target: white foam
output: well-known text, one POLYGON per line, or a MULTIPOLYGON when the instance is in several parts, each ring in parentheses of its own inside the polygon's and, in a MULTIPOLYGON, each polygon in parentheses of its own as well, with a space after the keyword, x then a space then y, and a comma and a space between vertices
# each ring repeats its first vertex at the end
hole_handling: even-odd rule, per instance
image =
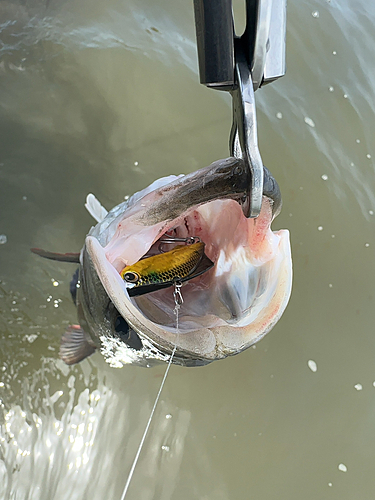
POLYGON ((315 373, 317 370, 317 363, 313 360, 308 360, 307 364, 311 371, 315 373))

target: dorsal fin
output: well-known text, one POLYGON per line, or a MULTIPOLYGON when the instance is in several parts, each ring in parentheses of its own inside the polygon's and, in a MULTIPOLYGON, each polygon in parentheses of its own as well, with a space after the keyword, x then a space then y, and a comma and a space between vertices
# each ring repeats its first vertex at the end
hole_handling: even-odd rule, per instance
POLYGON ((78 363, 95 352, 96 348, 93 344, 89 342, 87 335, 79 325, 70 325, 66 330, 62 337, 59 354, 61 359, 67 364, 70 365, 78 363))
POLYGON ((80 263, 79 256, 80 258, 80 253, 67 253, 63 254, 61 253, 56 253, 48 251, 38 248, 31 248, 30 250, 35 254, 36 254, 44 258, 57 261, 75 263, 80 263))
POLYGON ((90 214, 97 222, 101 222, 106 216, 108 212, 101 204, 97 198, 91 193, 90 192, 87 196, 86 200, 85 207, 90 214))

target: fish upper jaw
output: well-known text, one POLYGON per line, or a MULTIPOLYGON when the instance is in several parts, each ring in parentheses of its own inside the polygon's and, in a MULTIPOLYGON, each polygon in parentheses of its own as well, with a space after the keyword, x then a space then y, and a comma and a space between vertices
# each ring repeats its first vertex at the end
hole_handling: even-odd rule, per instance
POLYGON ((231 157, 226 159, 217 161, 208 166, 188 175, 180 177, 145 196, 142 200, 143 210, 139 210, 131 216, 137 224, 148 226, 155 225, 164 221, 176 219, 188 210, 218 199, 233 199, 241 203, 245 202, 250 183, 250 174, 243 161, 243 160, 231 157))

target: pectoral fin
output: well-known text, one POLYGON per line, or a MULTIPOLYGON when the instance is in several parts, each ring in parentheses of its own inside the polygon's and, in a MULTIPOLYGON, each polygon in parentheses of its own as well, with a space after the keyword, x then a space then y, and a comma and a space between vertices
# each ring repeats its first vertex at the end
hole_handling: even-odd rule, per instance
POLYGON ((70 365, 78 363, 95 352, 96 348, 88 339, 84 330, 78 325, 70 325, 67 329, 62 337, 59 354, 61 359, 67 364, 70 365))

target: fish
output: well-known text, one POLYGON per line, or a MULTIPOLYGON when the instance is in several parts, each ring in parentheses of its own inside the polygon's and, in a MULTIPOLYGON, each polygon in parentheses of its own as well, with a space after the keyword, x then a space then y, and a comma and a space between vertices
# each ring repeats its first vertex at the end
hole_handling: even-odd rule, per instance
POLYGON ((214 264, 204 253, 205 244, 202 241, 188 245, 178 245, 173 249, 167 252, 144 258, 131 266, 126 266, 120 273, 121 277, 129 284, 128 293, 130 297, 136 296, 172 286, 177 282, 183 282, 196 277, 210 269, 214 264))
MULTIPOLYGON (((271 224, 280 212, 282 204, 280 189, 272 174, 264 166, 264 180, 261 212, 257 218, 249 218, 251 174, 242 159, 231 157, 215 162, 190 174, 162 177, 107 212, 93 194, 88 195, 85 206, 98 223, 89 231, 80 253, 59 254, 38 249, 32 250, 43 257, 79 263, 70 287, 77 308, 79 325, 70 325, 61 339, 60 356, 67 364, 75 364, 98 350, 113 368, 131 364, 148 367, 161 362, 168 362, 173 354, 173 363, 185 366, 199 366, 240 353, 258 341, 276 325, 288 303, 292 286, 292 264, 289 230, 272 231, 271 224), (135 289, 123 278, 127 273, 144 267, 148 259, 164 259, 162 266, 173 269, 172 261, 166 252, 159 257, 167 242, 192 241, 201 244, 207 268, 201 274, 192 266, 179 290, 184 300, 180 307, 177 327, 173 279, 167 287, 153 288, 154 284, 144 293, 132 296, 130 292, 135 289)), ((170 250, 180 251, 178 244, 170 250)))

